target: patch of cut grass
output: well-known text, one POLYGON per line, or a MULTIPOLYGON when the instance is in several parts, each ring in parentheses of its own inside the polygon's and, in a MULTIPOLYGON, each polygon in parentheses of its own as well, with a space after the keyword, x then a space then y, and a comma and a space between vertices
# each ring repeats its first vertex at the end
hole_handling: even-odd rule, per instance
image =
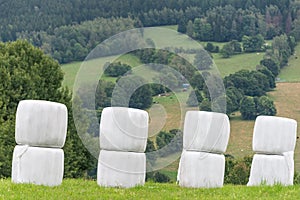
POLYGON ((64 76, 63 85, 66 86, 71 89, 73 88, 74 83, 76 76, 77 73, 80 68, 82 62, 71 62, 73 63, 65 64, 61 65, 61 68, 64 73, 64 76))
POLYGON ((243 69, 251 70, 255 70, 257 65, 259 65, 260 61, 263 59, 264 53, 244 53, 236 55, 235 55, 229 58, 222 58, 220 54, 213 54, 213 59, 222 76, 223 77, 227 76, 243 69))
MULTIPOLYGON (((64 76, 63 85, 68 87, 68 88, 72 89, 78 72, 83 62, 72 62, 74 63, 65 64, 61 65, 61 68, 64 73, 64 76)), ((131 54, 126 54, 116 59, 116 62, 119 62, 127 64, 133 67, 139 66, 142 64, 139 59, 135 56, 131 54)), ((98 67, 95 67, 91 67, 91 70, 90 75, 81 78, 90 79, 94 76, 94 75, 100 73, 98 72, 102 70, 102 65, 98 67)), ((114 82, 118 79, 114 77, 108 77, 104 75, 102 75, 101 79, 114 82)), ((96 59, 96 60, 89 61, 85 62, 85 64, 90 63, 95 63, 95 66, 97 66, 97 61, 100 61, 96 59)))
POLYGON ((123 55, 116 60, 116 62, 119 62, 130 65, 132 67, 134 67, 142 65, 142 64, 138 57, 135 56, 131 54, 125 54, 123 55))
POLYGON ((161 26, 163 27, 156 27, 152 29, 148 29, 144 34, 145 38, 151 38, 154 42, 156 47, 160 48, 171 47, 177 47, 177 48, 181 47, 185 49, 192 48, 192 49, 200 47, 200 43, 196 42, 196 41, 191 39, 186 35, 181 34, 175 31, 171 31, 169 30, 173 30, 168 27, 161 26))

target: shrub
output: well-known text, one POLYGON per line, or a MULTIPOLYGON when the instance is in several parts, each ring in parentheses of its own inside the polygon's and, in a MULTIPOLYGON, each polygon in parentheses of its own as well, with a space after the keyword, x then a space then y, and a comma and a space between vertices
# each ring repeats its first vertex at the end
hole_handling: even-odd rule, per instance
POLYGON ((151 181, 161 183, 167 183, 171 181, 170 177, 169 177, 166 175, 158 171, 153 172, 153 171, 151 172, 147 172, 146 175, 146 181, 151 181))
POLYGON ((240 160, 237 160, 232 157, 233 156, 229 157, 227 155, 226 160, 225 175, 224 180, 224 184, 246 185, 248 182, 250 174, 250 170, 252 161, 252 157, 251 156, 247 156, 240 160))
POLYGON ((154 182, 165 183, 170 182, 170 178, 166 175, 158 171, 154 173, 153 178, 154 182))
POLYGON ((106 75, 114 77, 122 76, 123 75, 131 70, 131 66, 127 65, 128 64, 123 64, 119 62, 115 63, 112 63, 108 66, 104 72, 106 75))
POLYGON ((294 177, 294 183, 295 185, 299 185, 300 183, 300 173, 296 171, 295 170, 294 177))

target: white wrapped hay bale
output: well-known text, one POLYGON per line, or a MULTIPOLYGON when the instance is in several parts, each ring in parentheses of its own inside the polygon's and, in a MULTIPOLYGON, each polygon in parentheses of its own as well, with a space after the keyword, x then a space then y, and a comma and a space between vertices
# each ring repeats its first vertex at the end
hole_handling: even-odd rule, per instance
POLYGON ((145 181, 146 163, 146 157, 144 153, 124 152, 109 151, 101 150, 98 161, 97 181, 98 185, 106 187, 122 187, 126 188, 133 187, 139 185, 144 185, 145 181))
POLYGON ((64 154, 62 149, 48 148, 30 147, 26 145, 17 145, 14 150, 13 154, 12 169, 12 182, 17 183, 30 183, 39 185, 54 186, 60 185, 62 183, 64 168, 64 154))
POLYGON ((145 111, 137 109, 121 107, 109 107, 102 110, 100 128, 100 148, 105 150, 118 151, 144 152, 146 147, 148 134, 148 113, 145 111))
POLYGON ((225 159, 224 155, 209 153, 186 151, 184 150, 181 156, 178 172, 178 176, 177 178, 180 186, 184 187, 203 188, 223 187, 225 168, 225 159))
POLYGON ((183 140, 183 147, 185 150, 196 151, 212 152, 217 153, 224 153, 226 150, 230 134, 230 125, 228 117, 226 114, 220 113, 200 111, 187 111, 185 118, 183 140))
POLYGON ((250 175, 249 179, 248 186, 257 186, 262 184, 271 185, 277 184, 288 185, 293 185, 294 169, 294 160, 293 158, 294 152, 288 152, 283 155, 266 155, 258 154, 254 155, 251 167, 250 175))
POLYGON ((255 122, 253 140, 253 151, 258 153, 271 154, 281 154, 290 151, 294 151, 296 143, 297 132, 297 123, 295 120, 281 117, 267 116, 258 116, 255 122))
POLYGON ((67 119, 68 115, 66 106, 62 104, 54 102, 45 101, 37 100, 24 100, 19 102, 16 115, 15 137, 17 144, 24 144, 32 146, 51 147, 56 147, 60 148, 63 147, 65 142, 67 129, 67 119))

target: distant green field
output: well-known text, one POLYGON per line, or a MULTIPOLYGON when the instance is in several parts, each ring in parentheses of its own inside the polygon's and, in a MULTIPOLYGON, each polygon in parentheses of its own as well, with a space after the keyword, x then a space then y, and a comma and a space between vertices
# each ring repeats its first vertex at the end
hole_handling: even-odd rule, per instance
MULTIPOLYGON (((71 89, 73 88, 74 82, 76 78, 77 73, 81 66, 84 62, 73 62, 71 63, 65 64, 61 66, 62 69, 64 73, 64 76, 63 85, 66 86, 71 89)), ((137 66, 141 65, 141 64, 140 60, 136 57, 132 55, 128 54, 124 55, 123 55, 117 59, 116 58, 116 62, 120 62, 131 65, 132 66, 137 66)), ((114 81, 118 78, 108 77, 104 76, 106 75, 102 75, 102 79, 104 79, 108 81, 114 81)), ((94 69, 92 70, 98 69, 94 67, 94 69)), ((100 70, 101 67, 97 68, 100 70)), ((91 78, 89 77, 88 77, 86 78, 91 78)))
POLYGON ((236 72, 243 69, 254 70, 255 70, 257 65, 261 62, 259 61, 263 59, 264 53, 245 53, 243 54, 235 55, 229 58, 222 58, 220 54, 213 54, 214 61, 220 72, 223 77, 227 76, 236 72))
POLYGON ((299 82, 300 80, 300 45, 299 43, 295 49, 295 53, 294 55, 290 57, 288 66, 284 67, 281 71, 278 77, 279 79, 280 77, 280 81, 287 82, 299 82))
MULTIPOLYGON (((244 54, 236 55, 226 59, 221 57, 219 54, 213 54, 214 59, 213 59, 221 75, 224 77, 228 75, 236 72, 242 69, 245 69, 254 70, 259 63, 259 62, 263 57, 263 53, 258 54, 256 53, 246 53, 248 54, 244 54)), ((64 71, 65 75, 63 84, 69 87, 70 88, 72 88, 76 77, 76 74, 80 67, 82 63, 83 62, 73 62, 75 63, 71 63, 62 65, 62 70, 64 71)), ((120 61, 120 62, 128 64, 132 66, 139 66, 143 64, 140 61, 137 57, 130 54, 126 54, 117 59, 116 61, 120 61)), ((147 70, 145 72, 141 71, 140 73, 144 73, 144 75, 146 75, 151 72, 147 70)), ((115 80, 115 78, 111 79, 112 78, 107 77, 107 80, 115 80)))
POLYGON ((74 80, 75 82, 76 75, 81 65, 81 62, 72 62, 74 63, 70 63, 62 65, 61 67, 64 73, 64 76, 63 85, 69 87, 71 89, 73 88, 74 80))
POLYGON ((163 28, 171 29, 172 30, 177 31, 178 27, 178 25, 168 25, 164 26, 160 26, 163 28))
POLYGON ((123 55, 115 61, 118 62, 120 62, 126 64, 127 64, 133 67, 137 66, 142 65, 142 64, 138 57, 134 56, 131 54, 126 54, 124 55, 123 55))
POLYGON ((226 185, 222 188, 201 189, 187 188, 182 188, 174 183, 170 184, 153 183, 148 182, 143 186, 139 186, 127 189, 119 188, 109 188, 99 187, 95 181, 78 179, 65 179, 61 186, 52 187, 40 186, 29 184, 15 184, 11 183, 10 179, 2 179, 0 186, 0 198, 5 200, 10 199, 88 199, 140 199, 161 199, 165 200, 184 199, 258 199, 298 199, 300 192, 300 185, 285 187, 278 185, 272 187, 266 186, 253 187, 241 186, 226 185))
POLYGON ((176 47, 191 48, 195 48, 195 41, 188 38, 188 36, 179 33, 173 29, 161 27, 157 28, 151 29, 145 33, 145 38, 150 38, 155 42, 155 46, 158 47, 176 47), (170 36, 168 29, 171 30, 172 30, 172 34, 170 36))
MULTIPOLYGON (((178 26, 174 25, 172 26, 168 26, 156 27, 148 29, 144 33, 145 38, 151 38, 154 42, 157 48, 174 47, 187 49, 191 48, 194 49, 206 44, 202 42, 200 43, 190 39, 186 36, 183 35, 176 32, 178 26)), ((223 77, 242 69, 247 69, 251 70, 255 69, 259 62, 263 57, 264 53, 247 53, 233 56, 227 59, 222 58, 220 54, 213 54, 213 58, 220 72, 223 77)), ((65 74, 64 85, 68 86, 68 87, 72 89, 75 78, 77 72, 80 67, 81 62, 75 62, 61 66, 65 74)), ((138 58, 129 54, 125 54, 116 60, 133 66, 137 66, 142 65, 138 58)), ((221 49, 225 43, 219 43, 213 42, 214 45, 218 45, 221 49)), ((106 78, 109 80, 114 80, 116 79, 106 78)), ((145 74, 146 74, 150 71, 146 71, 145 74)), ((186 56, 189 58, 190 56, 186 56)))

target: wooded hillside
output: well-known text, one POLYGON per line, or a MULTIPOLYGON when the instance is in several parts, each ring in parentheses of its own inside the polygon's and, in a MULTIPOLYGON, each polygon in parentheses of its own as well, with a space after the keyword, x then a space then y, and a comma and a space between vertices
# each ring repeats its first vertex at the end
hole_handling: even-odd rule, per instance
POLYGON ((272 5, 278 7, 282 16, 283 24, 290 14, 293 19, 297 13, 288 11, 291 8, 296 9, 299 5, 292 0, 278 0, 274 1, 268 0, 264 1, 256 0, 202 0, 204 1, 188 0, 184 1, 168 0, 163 1, 157 0, 150 1, 136 0, 100 0, 50 0, 46 1, 32 0, 25 1, 11 0, 5 0, 0 2, 0 40, 5 41, 14 40, 18 38, 18 34, 24 31, 30 32, 33 31, 44 31, 51 33, 58 27, 63 25, 78 24, 87 20, 92 20, 98 17, 110 18, 111 17, 129 17, 139 19, 144 26, 148 26, 170 24, 175 24, 206 15, 207 11, 219 6, 223 7, 231 5, 235 9, 256 9, 264 15, 268 6, 272 5))

